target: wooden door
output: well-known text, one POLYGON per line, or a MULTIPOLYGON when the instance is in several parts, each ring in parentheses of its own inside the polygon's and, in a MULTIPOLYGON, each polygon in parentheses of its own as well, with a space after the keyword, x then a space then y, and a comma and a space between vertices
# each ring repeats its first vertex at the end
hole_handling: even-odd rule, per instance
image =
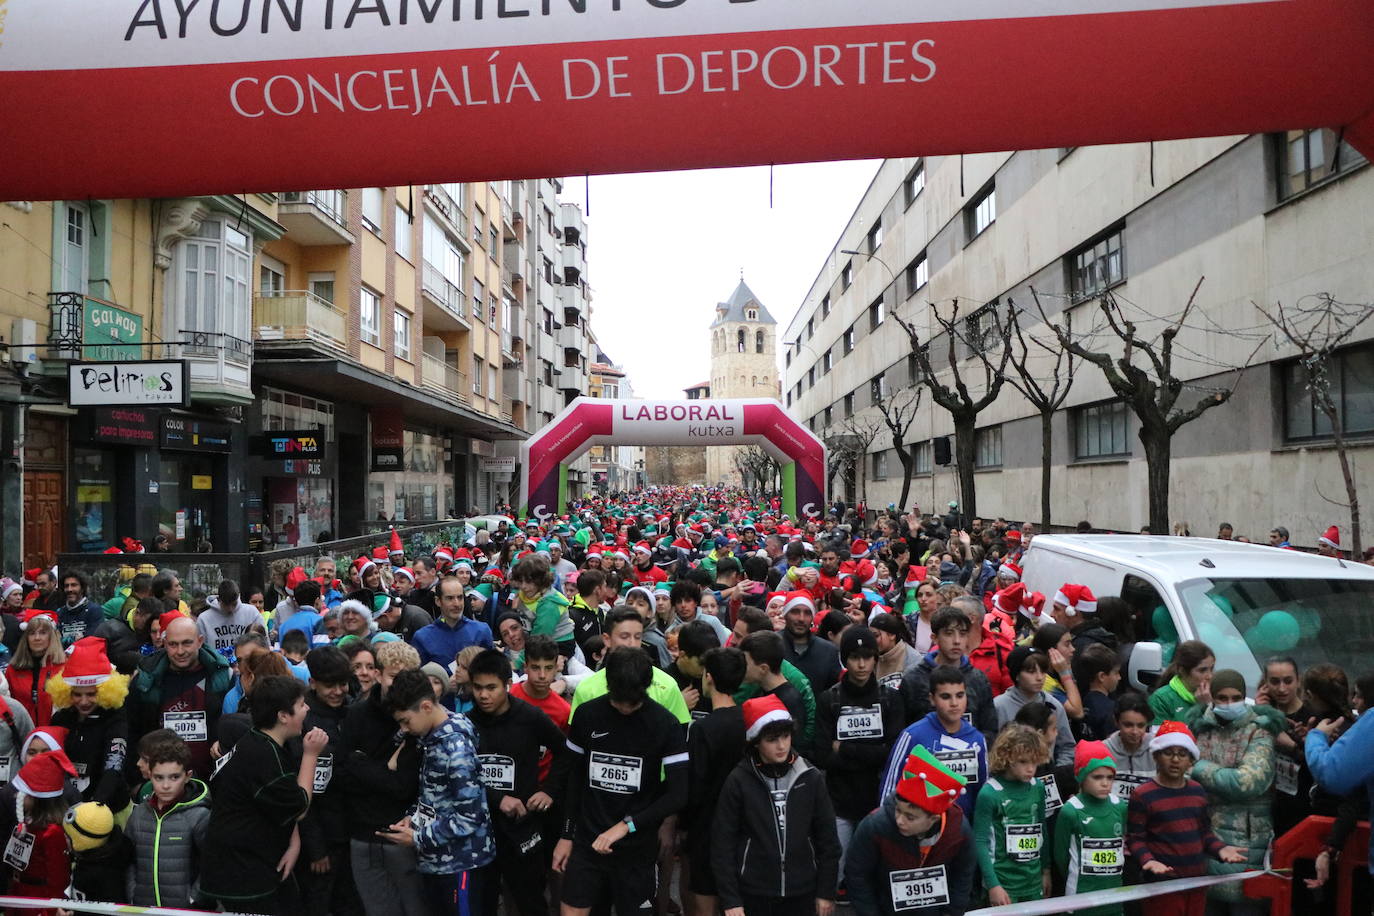
POLYGON ((64 510, 65 478, 63 471, 31 471, 24 472, 24 568, 49 567, 55 562, 56 554, 67 549, 64 510))

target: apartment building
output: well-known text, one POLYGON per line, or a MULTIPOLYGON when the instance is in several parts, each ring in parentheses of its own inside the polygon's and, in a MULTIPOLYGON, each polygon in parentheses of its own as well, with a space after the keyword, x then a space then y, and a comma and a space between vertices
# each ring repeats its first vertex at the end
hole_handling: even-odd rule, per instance
MULTIPOLYGON (((1175 373, 1186 383, 1182 403, 1236 386, 1232 399, 1179 430, 1172 443, 1171 507, 1175 519, 1206 535, 1226 520, 1240 533, 1262 538, 1276 523, 1288 526, 1296 543, 1311 544, 1329 524, 1346 524, 1345 511, 1328 502, 1344 492, 1330 431, 1312 405, 1292 348, 1276 338, 1256 303, 1270 309, 1324 292, 1354 304, 1374 301, 1374 240, 1367 215, 1374 211, 1374 170, 1331 129, 1280 134, 884 161, 785 332, 784 404, 821 436, 845 435, 846 420, 873 421, 875 402, 888 402, 918 380, 920 368, 897 315, 917 327, 940 377, 948 382, 948 340, 931 314, 950 316, 957 298, 962 332, 954 352, 975 397, 983 390, 974 345, 997 346, 990 315, 1014 302, 1030 335, 1047 337, 1030 291, 1034 288, 1050 321, 1064 321, 1094 349, 1119 353, 1098 305, 1108 289, 1148 338, 1179 316, 1195 285, 1205 276, 1196 306, 1176 339, 1175 373), (1230 369, 1250 363, 1237 385, 1230 369)), ((1082 365, 1053 425, 1052 520, 1135 531, 1147 521, 1145 465, 1135 418, 1092 365, 1082 365)), ((975 473, 981 514, 1040 519, 1041 434, 1039 413, 1009 384, 978 418, 975 473)), ((1362 480, 1373 471, 1374 326, 1362 326, 1337 359, 1335 387, 1362 480)), ((954 426, 926 391, 908 438, 917 471, 909 501, 929 508, 959 497, 954 468, 936 461, 954 426)), ((903 475, 889 435, 880 430, 861 465, 833 477, 833 491, 878 507, 898 499, 903 475)), ((1033 371, 1047 378, 1051 359, 1034 361, 1033 371)))
MULTIPOLYGON (((644 450, 643 446, 617 445, 599 445, 590 448, 588 454, 594 489, 604 494, 636 488, 644 485, 644 450)), ((629 400, 634 398, 632 384, 626 373, 596 346, 593 338, 596 360, 590 365, 589 397, 616 400, 629 400)))
POLYGON ((47 562, 60 550, 103 550, 129 536, 148 544, 161 533, 175 550, 238 550, 348 536, 384 520, 413 522, 492 508, 507 495, 517 443, 587 387, 589 302, 584 228, 577 207, 560 203, 555 181, 522 181, 199 197, 179 200, 8 202, 0 238, 0 319, 10 333, 7 365, 0 372, 1 433, 12 457, 0 478, 0 559, 8 571, 47 562), (166 369, 186 373, 185 396, 91 395, 100 406, 72 406, 67 367, 115 359, 129 373, 166 369))

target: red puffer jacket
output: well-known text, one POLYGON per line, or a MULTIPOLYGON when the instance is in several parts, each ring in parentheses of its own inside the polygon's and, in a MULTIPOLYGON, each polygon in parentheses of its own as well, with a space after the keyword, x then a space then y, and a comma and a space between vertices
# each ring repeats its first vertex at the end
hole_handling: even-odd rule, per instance
POLYGON ((23 705, 33 720, 35 727, 41 727, 50 724, 53 711, 51 697, 45 688, 49 679, 62 671, 64 665, 46 665, 40 668, 22 668, 12 664, 4 670, 12 698, 23 705))

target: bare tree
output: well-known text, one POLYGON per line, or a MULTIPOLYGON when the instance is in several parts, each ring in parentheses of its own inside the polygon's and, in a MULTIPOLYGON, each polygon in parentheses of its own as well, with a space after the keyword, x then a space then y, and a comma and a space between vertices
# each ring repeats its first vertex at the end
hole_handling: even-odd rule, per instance
POLYGON ((1333 394, 1334 353, 1347 343, 1355 331, 1374 314, 1374 305, 1337 302, 1327 293, 1301 299, 1294 305, 1286 307, 1280 303, 1273 311, 1256 306, 1275 327, 1285 340, 1296 349, 1309 394, 1330 425, 1346 491, 1347 502, 1343 504, 1350 512, 1352 555, 1358 558, 1362 552, 1362 531, 1359 502, 1354 470, 1349 459, 1343 414, 1333 394))
POLYGON ((1158 319, 1166 324, 1156 336, 1145 337, 1134 322, 1126 318, 1116 297, 1108 290, 1096 300, 1109 332, 1124 345, 1120 356, 1090 348, 1087 342, 1092 335, 1075 336, 1065 320, 1058 323, 1051 321, 1035 296, 1042 318, 1055 334, 1061 346, 1100 369, 1114 393, 1130 407, 1140 424, 1136 433, 1145 451, 1147 470, 1147 500, 1150 532, 1161 535, 1169 533, 1169 487, 1172 438, 1179 428, 1229 400, 1254 354, 1239 367, 1227 367, 1236 373, 1231 387, 1214 389, 1188 406, 1178 406, 1186 384, 1174 373, 1175 342, 1195 306, 1204 278, 1200 278, 1179 315, 1174 320, 1158 319), (1136 365, 1141 355, 1145 365, 1136 365))
POLYGON ((955 462, 960 480, 960 513, 969 519, 977 516, 975 476, 976 424, 979 413, 996 400, 1006 379, 1006 369, 1010 356, 1005 324, 995 320, 995 305, 984 306, 961 320, 959 299, 954 299, 948 316, 941 315, 935 303, 930 304, 929 312, 945 338, 945 358, 937 362, 931 359, 930 341, 923 341, 920 330, 899 316, 894 316, 909 337, 912 353, 919 369, 919 383, 930 391, 934 402, 951 414, 955 430, 955 462), (960 342, 975 352, 1001 352, 994 358, 976 360, 976 367, 981 370, 981 394, 974 396, 964 375, 974 368, 962 366, 957 346, 960 342), (949 378, 948 384, 936 373, 947 373, 949 378))
POLYGON ((852 475, 860 500, 866 499, 865 459, 880 429, 879 422, 871 417, 853 415, 844 419, 833 432, 824 439, 829 454, 828 480, 832 481, 837 473, 845 476, 852 475))
MULTIPOLYGON (((1004 334, 1008 341, 1009 361, 1014 372, 1005 379, 1040 413, 1042 462, 1041 471, 1041 530, 1050 531, 1053 446, 1053 417, 1066 401, 1073 385, 1078 359, 1073 351, 1053 341, 1027 334, 1022 325, 1020 311, 1009 298, 1005 316, 997 316, 997 321, 1005 323, 1004 334), (1037 371, 1049 373, 1042 377, 1037 371)), ((986 351, 980 349, 978 353, 985 363, 990 359, 986 351)))
POLYGON ((903 479, 901 493, 897 506, 906 507, 914 471, 914 456, 906 440, 917 414, 924 389, 918 385, 902 389, 890 399, 881 399, 875 405, 887 430, 892 438, 893 445, 903 469, 903 479))
POLYGON ((760 495, 772 495, 776 489, 776 482, 780 477, 781 469, 777 460, 760 446, 751 445, 735 449, 732 458, 732 462, 746 490, 752 490, 760 495))

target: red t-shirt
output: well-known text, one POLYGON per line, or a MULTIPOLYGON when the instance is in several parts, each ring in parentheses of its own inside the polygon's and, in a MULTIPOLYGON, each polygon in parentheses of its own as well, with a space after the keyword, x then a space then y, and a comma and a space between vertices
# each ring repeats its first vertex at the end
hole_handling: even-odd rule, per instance
POLYGON ((652 566, 647 570, 642 570, 634 566, 632 572, 637 584, 652 589, 657 583, 669 581, 667 575, 660 567, 652 566))
MULTIPOLYGON (((569 723, 571 708, 569 702, 557 694, 551 692, 542 700, 536 699, 526 691, 524 681, 513 685, 510 692, 512 696, 529 703, 544 712, 566 736, 570 731, 569 723)), ((540 760, 539 769, 539 779, 541 784, 546 780, 551 766, 552 752, 546 749, 540 760)))

